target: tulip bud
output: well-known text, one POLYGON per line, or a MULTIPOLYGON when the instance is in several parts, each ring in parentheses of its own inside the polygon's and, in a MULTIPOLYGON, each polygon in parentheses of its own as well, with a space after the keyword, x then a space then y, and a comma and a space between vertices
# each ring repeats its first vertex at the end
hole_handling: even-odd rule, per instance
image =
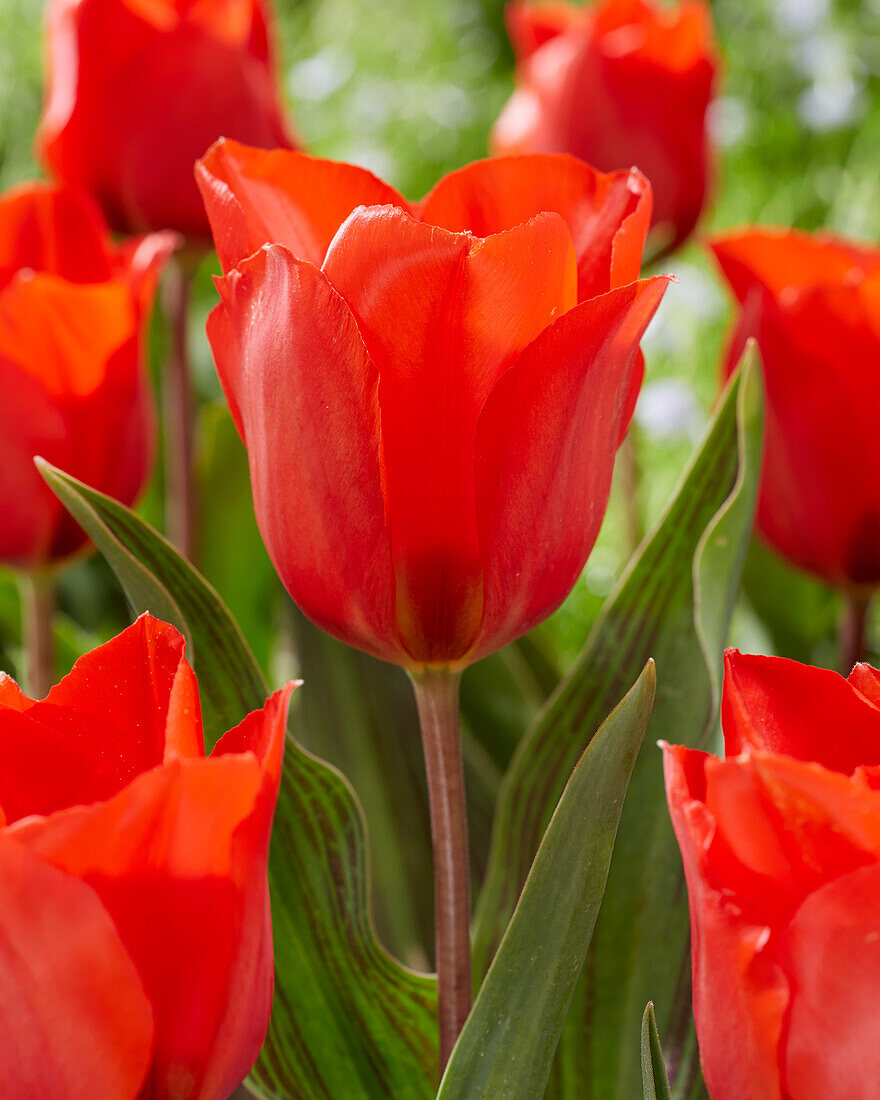
POLYGON ((732 371, 747 338, 756 338, 763 363, 766 391, 765 449, 757 521, 758 532, 788 560, 835 585, 848 588, 880 585, 880 451, 877 446, 876 425, 880 394, 880 249, 843 242, 826 234, 754 228, 715 239, 711 248, 741 307, 724 368, 725 376, 732 371))
POLYGON ((712 1100, 785 1097, 794 1100, 835 1097, 867 1100, 874 1095, 880 1067, 877 1002, 880 948, 880 672, 859 664, 846 680, 835 673, 776 658, 743 656, 732 650, 727 652, 722 715, 726 759, 679 747, 664 746, 667 799, 684 864, 690 904, 694 1010, 704 1076, 712 1100))
POLYGON ((185 641, 175 629, 146 615, 109 643, 83 657, 43 701, 28 700, 8 677, 0 676, 0 975, 0 1058, 4 1067, 3 1095, 14 1099, 111 1097, 115 1100, 226 1100, 254 1063, 268 1027, 273 985, 273 953, 266 872, 270 831, 279 784, 290 684, 222 738, 205 758, 197 684, 183 654, 185 641))
POLYGON ((717 70, 710 12, 703 0, 684 0, 670 9, 652 0, 601 0, 593 6, 529 1, 508 4, 507 21, 517 61, 516 89, 493 128, 490 143, 493 153, 569 152, 607 171, 635 164, 650 180, 655 200, 651 252, 670 251, 691 234, 706 201, 710 171, 706 118, 717 70))
POLYGON ((295 601, 321 627, 355 646, 408 668, 463 667, 513 640, 551 614, 574 585, 598 534, 608 499, 616 450, 632 413, 643 372, 638 343, 665 290, 665 279, 637 280, 650 211, 650 188, 637 171, 604 175, 568 156, 507 158, 476 163, 448 176, 416 207, 362 169, 284 152, 264 153, 226 142, 217 146, 197 168, 225 275, 218 283, 222 301, 210 317, 208 331, 222 383, 248 451, 256 514, 272 560, 295 601))
POLYGON ((192 239, 209 239, 209 229, 192 175, 194 162, 222 134, 266 148, 291 143, 283 121, 267 5, 260 0, 50 0, 46 17, 48 71, 46 99, 37 138, 38 156, 55 177, 88 190, 99 202, 113 228, 125 232, 172 228, 192 239))

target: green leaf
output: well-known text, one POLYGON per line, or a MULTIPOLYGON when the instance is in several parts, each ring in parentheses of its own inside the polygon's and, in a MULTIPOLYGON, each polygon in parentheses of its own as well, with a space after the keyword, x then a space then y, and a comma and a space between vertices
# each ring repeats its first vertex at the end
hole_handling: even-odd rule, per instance
POLYGON ((643 1100, 671 1100, 671 1093, 665 1064, 654 1012, 653 1004, 649 1001, 643 1014, 641 1036, 641 1058, 643 1085, 643 1100))
POLYGON ((612 861, 607 888, 581 981, 572 1000, 552 1080, 553 1096, 629 1100, 641 1089, 639 1069, 632 1057, 644 1004, 652 996, 678 1072, 673 1086, 677 1097, 688 1097, 701 1082, 691 1019, 687 904, 680 859, 666 809, 661 760, 653 742, 662 737, 694 746, 705 744, 713 730, 718 706, 722 650, 749 540, 756 492, 761 440, 761 384, 753 353, 730 385, 673 500, 607 602, 578 661, 522 741, 503 784, 495 817, 489 872, 478 902, 475 924, 476 970, 485 970, 504 931, 544 829, 583 746, 584 731, 595 727, 651 655, 657 662, 658 689, 649 740, 636 763, 612 861))
POLYGON ((542 840, 518 904, 449 1061, 437 1100, 475 1100, 479 1099, 532 1100, 543 1093, 570 1000, 587 951, 601 901, 628 782, 643 739, 654 696, 655 680, 653 662, 649 662, 635 685, 593 737, 568 782, 542 840))
MULTIPOLYGON (((248 1084, 260 1097, 320 1100, 341 1097, 432 1097, 437 1074, 435 979, 406 970, 385 952, 375 935, 370 913, 366 831, 360 805, 344 777, 289 739, 271 845, 269 872, 276 959, 276 989, 269 1035, 248 1084)), ((237 724, 246 713, 262 705, 268 690, 240 631, 216 593, 166 541, 125 507, 41 461, 42 475, 111 563, 135 612, 150 611, 176 624, 185 634, 202 695, 221 731, 237 724)))

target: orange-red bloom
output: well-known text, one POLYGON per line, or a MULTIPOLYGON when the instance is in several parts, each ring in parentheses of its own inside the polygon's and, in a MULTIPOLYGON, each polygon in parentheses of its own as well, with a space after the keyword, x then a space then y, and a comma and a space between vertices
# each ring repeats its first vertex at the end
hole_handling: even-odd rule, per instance
POLYGON ((78 550, 86 537, 38 476, 32 456, 40 455, 77 477, 128 504, 134 500, 150 470, 155 427, 142 346, 159 267, 177 242, 173 234, 156 234, 115 247, 97 208, 86 195, 68 188, 38 183, 19 186, 0 196, 0 432, 0 561, 17 567, 41 566, 78 550))
POLYGON ((880 584, 880 451, 877 440, 877 413, 880 403, 880 250, 804 232, 753 228, 716 239, 711 247, 742 308, 724 370, 729 375, 748 336, 757 338, 764 365, 766 389, 766 443, 757 525, 762 535, 792 562, 840 586, 880 584))
POLYGON ((192 175, 194 161, 222 134, 266 148, 290 143, 283 121, 269 22, 268 0, 50 0, 46 16, 48 85, 36 146, 44 164, 60 180, 86 188, 96 197, 113 227, 126 233, 170 227, 192 238, 209 238, 209 229, 192 175))
POLYGON ((875 1095, 880 1066, 880 770, 880 671, 858 664, 847 680, 832 672, 777 658, 743 656, 732 650, 727 653, 722 717, 727 759, 665 745, 666 787, 673 823, 683 857, 691 911, 694 1009, 705 1080, 713 1100, 867 1100, 875 1095))
POLYGON ((3 1095, 11 1100, 54 1097, 60 1100, 225 1100, 249 1071, 267 1031, 273 986, 273 956, 266 873, 269 837, 278 788, 290 685, 219 740, 210 757, 205 758, 197 684, 183 655, 184 640, 174 628, 145 615, 115 639, 82 658, 43 701, 33 702, 0 673, 0 1060, 3 1066, 3 1095))
POLYGON ((651 0, 601 0, 592 6, 528 0, 507 5, 508 28, 517 59, 517 88, 492 130, 491 147, 494 153, 569 152, 605 170, 635 165, 650 179, 654 196, 653 250, 669 250, 685 239, 694 228, 706 200, 710 170, 705 118, 717 70, 710 11, 704 0, 685 0, 669 9, 651 0))
POLYGON ((222 301, 209 320, 209 337, 232 411, 248 449, 256 512, 266 545, 285 585, 306 613, 329 632, 380 657, 409 666, 466 664, 507 643, 546 617, 570 591, 595 541, 607 504, 615 451, 632 411, 642 371, 637 344, 662 295, 666 279, 637 281, 650 212, 648 183, 635 171, 604 176, 570 157, 534 157, 478 162, 444 178, 417 208, 364 170, 283 151, 266 153, 222 142, 197 170, 226 276, 218 282, 222 301))

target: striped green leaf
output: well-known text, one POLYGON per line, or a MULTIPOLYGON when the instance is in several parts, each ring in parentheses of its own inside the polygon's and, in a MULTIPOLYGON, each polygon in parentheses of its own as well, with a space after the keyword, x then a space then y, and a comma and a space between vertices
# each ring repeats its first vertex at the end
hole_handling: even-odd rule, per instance
MULTIPOLYGON (((343 775, 299 747, 291 738, 288 743, 271 849, 269 873, 276 957, 276 989, 270 1032, 248 1084, 259 1096, 289 1100, 336 1100, 340 1098, 433 1097, 437 1073, 435 981, 405 969, 385 952, 375 936, 370 914, 366 831, 359 803, 343 775)), ((238 723, 246 712, 262 705, 268 690, 239 629, 212 587, 158 534, 123 506, 41 461, 42 475, 109 561, 136 612, 148 610, 175 624, 186 634, 205 709, 216 734, 238 723)))
POLYGON ((652 1003, 648 1002, 642 1018, 641 1045, 641 1061, 643 1085, 643 1100, 671 1100, 671 1092, 652 1003))
POLYGON ((638 1040, 643 1006, 652 998, 678 1071, 673 1085, 676 1097, 689 1097, 702 1087, 691 1020, 687 904, 680 859, 667 814, 657 738, 695 746, 705 744, 716 722, 722 652, 751 530, 761 446, 761 387, 758 367, 750 360, 733 379, 672 502, 606 604, 580 658, 521 742, 501 790, 494 823, 489 872, 478 903, 475 927, 476 972, 485 971, 504 932, 543 832, 588 735, 632 681, 649 656, 656 660, 658 689, 649 738, 636 764, 621 822, 605 895, 581 981, 573 997, 551 1082, 553 1096, 629 1100, 641 1091, 640 1069, 632 1054, 638 1040))
POLYGON ((654 665, 649 661, 639 679, 594 736, 570 777, 545 834, 512 918, 448 1064, 437 1100, 533 1100, 543 1094, 570 999, 585 957, 600 906, 626 790, 651 711, 655 687, 654 665))

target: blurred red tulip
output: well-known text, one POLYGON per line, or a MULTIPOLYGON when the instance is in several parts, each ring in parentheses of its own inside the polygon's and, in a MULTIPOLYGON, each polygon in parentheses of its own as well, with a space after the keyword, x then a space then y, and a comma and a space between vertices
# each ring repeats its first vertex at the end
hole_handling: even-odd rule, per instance
POLYGON ((387 185, 359 168, 285 152, 263 153, 224 142, 197 168, 225 275, 218 283, 223 303, 210 315, 209 334, 222 382, 248 451, 257 516, 266 545, 284 583, 305 612, 327 631, 377 656, 413 668, 432 664, 462 667, 519 636, 552 612, 572 588, 596 539, 607 504, 615 452, 626 428, 642 373, 637 344, 665 289, 666 279, 637 281, 650 210, 648 184, 635 171, 604 176, 570 157, 513 158, 476 163, 446 177, 415 209, 387 185))
POLYGON ((759 532, 780 552, 797 565, 843 587, 880 584, 880 449, 877 445, 877 414, 880 402, 880 249, 856 246, 825 235, 755 228, 718 238, 711 243, 718 261, 742 308, 725 366, 725 375, 731 372, 748 337, 756 337, 763 360, 767 395, 764 464, 757 523, 759 532))
POLYGON ((86 537, 42 481, 31 461, 36 454, 129 505, 140 491, 152 464, 154 424, 142 345, 159 269, 178 241, 173 233, 156 234, 115 247, 98 209, 85 194, 63 187, 37 183, 14 188, 0 197, 0 457, 0 563, 27 568, 41 566, 69 555, 83 544, 86 537))
POLYGON ((226 1100, 254 1063, 268 1026, 273 984, 273 957, 266 870, 271 822, 277 797, 290 685, 225 735, 205 759, 197 684, 183 655, 184 639, 174 628, 145 615, 115 639, 83 657, 41 703, 28 700, 8 677, 0 676, 0 832, 0 1056, 3 1067, 3 1095, 10 1100, 95 1100, 226 1100))
POLYGON ((776 658, 743 656, 731 649, 727 654, 722 718, 727 756, 724 760, 681 747, 664 746, 667 797, 686 872, 691 915, 694 1009, 705 1080, 713 1100, 866 1100, 875 1096, 880 1065, 880 821, 880 671, 858 664, 847 680, 832 672, 776 658))
POLYGON ((46 19, 48 81, 44 110, 37 136, 38 153, 48 170, 64 182, 84 187, 96 197, 113 227, 126 233, 169 228, 195 239, 211 237, 192 174, 194 162, 223 134, 267 148, 291 143, 283 121, 267 4, 262 0, 49 0, 46 19))
POLYGON ((692 232, 706 200, 710 169, 705 120, 717 69, 710 10, 704 0, 686 0, 669 9, 650 0, 601 0, 592 7, 541 1, 509 3, 507 10, 508 29, 517 59, 517 88, 493 128, 490 143, 493 153, 569 152, 605 170, 635 165, 650 179, 654 197, 654 230, 650 243, 653 253, 672 250, 692 232))

